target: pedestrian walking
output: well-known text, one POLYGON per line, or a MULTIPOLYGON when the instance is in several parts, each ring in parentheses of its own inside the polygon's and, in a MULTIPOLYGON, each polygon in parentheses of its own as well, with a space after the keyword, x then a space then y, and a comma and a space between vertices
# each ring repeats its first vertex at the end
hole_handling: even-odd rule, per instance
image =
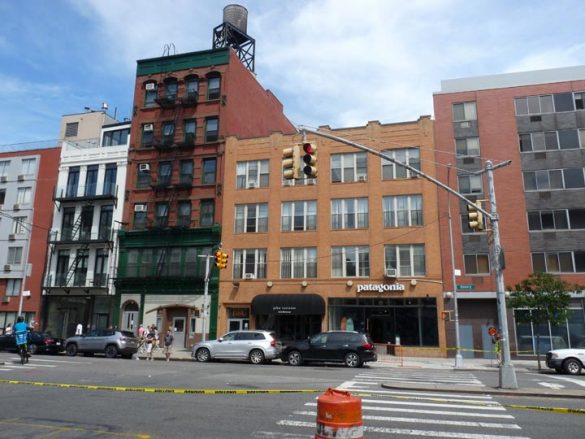
POLYGON ((83 331, 83 327, 82 323, 78 323, 76 327, 75 334, 77 336, 82 335, 83 331))
POLYGON ((7 335, 11 335, 13 331, 12 324, 10 323, 8 323, 5 328, 4 330, 4 334, 7 335))
POLYGON ((174 340, 174 338, 171 329, 169 329, 166 334, 164 338, 164 353, 166 357, 166 361, 169 362, 172 351, 172 347, 174 340))
POLYGON ((147 360, 153 361, 153 356, 154 334, 154 330, 150 326, 146 334, 146 348, 147 360))
POLYGON ((144 336, 145 329, 144 328, 143 324, 140 324, 138 330, 138 337, 141 338, 144 336))

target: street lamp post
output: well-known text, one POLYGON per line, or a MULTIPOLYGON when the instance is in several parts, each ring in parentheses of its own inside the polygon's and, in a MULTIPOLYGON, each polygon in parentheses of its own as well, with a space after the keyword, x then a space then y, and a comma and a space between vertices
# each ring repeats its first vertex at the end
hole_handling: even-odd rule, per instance
MULTIPOLYGON (((29 265, 28 258, 30 250, 30 245, 32 238, 32 227, 28 229, 28 234, 25 246, 25 251, 23 257, 23 276, 21 284, 20 292, 19 297, 19 304, 17 316, 22 315, 23 305, 23 301, 24 293, 26 286, 26 279, 28 275, 28 271, 29 265)), ((31 213, 31 222, 33 217, 31 213)))
POLYGON ((210 273, 210 259, 215 257, 212 255, 198 255, 202 258, 206 258, 206 265, 204 283, 204 296, 203 301, 202 324, 202 341, 206 341, 207 337, 206 336, 206 330, 208 311, 208 288, 210 273))

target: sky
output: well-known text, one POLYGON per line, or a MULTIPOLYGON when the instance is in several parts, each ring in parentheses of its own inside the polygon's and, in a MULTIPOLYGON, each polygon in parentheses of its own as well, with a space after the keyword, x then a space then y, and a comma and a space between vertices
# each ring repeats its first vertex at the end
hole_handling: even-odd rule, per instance
POLYGON ((130 117, 137 60, 162 56, 166 45, 173 44, 176 54, 212 49, 212 28, 222 23, 224 6, 235 2, 248 9, 248 33, 256 42, 255 72, 260 83, 275 94, 283 104, 285 113, 294 124, 315 127, 326 125, 335 128, 362 126, 373 120, 388 123, 417 120, 420 115, 433 115, 432 95, 441 89, 441 80, 513 72, 572 66, 585 64, 585 8, 582 0, 241 0, 0 0, 0 111, 0 150, 15 149, 29 145, 56 146, 62 115, 83 112, 85 107, 100 109, 103 101, 109 104, 109 113, 121 120, 130 117))

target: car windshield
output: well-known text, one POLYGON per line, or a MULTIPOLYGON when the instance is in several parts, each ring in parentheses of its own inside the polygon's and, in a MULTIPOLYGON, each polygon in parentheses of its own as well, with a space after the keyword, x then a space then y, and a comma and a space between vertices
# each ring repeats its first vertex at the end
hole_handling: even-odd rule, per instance
POLYGON ((226 334, 222 337, 221 337, 223 341, 233 341, 235 338, 235 333, 230 333, 226 334))
POLYGON ((313 344, 325 344, 327 340, 327 333, 320 333, 322 334, 318 334, 310 338, 310 343, 313 344))

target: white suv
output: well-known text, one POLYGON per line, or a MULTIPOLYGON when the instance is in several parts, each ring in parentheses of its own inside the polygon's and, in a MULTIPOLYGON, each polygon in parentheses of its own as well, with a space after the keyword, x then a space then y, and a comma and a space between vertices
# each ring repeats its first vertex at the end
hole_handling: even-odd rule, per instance
POLYGON ((565 373, 573 375, 578 375, 585 366, 585 341, 581 341, 575 348, 552 350, 546 354, 546 363, 549 368, 553 368, 558 373, 565 373))
POLYGON ((206 362, 213 359, 223 359, 248 360, 254 364, 259 364, 267 362, 280 357, 282 346, 275 333, 270 331, 256 330, 242 330, 231 332, 215 340, 200 342, 193 346, 192 351, 192 358, 200 362, 206 362))

